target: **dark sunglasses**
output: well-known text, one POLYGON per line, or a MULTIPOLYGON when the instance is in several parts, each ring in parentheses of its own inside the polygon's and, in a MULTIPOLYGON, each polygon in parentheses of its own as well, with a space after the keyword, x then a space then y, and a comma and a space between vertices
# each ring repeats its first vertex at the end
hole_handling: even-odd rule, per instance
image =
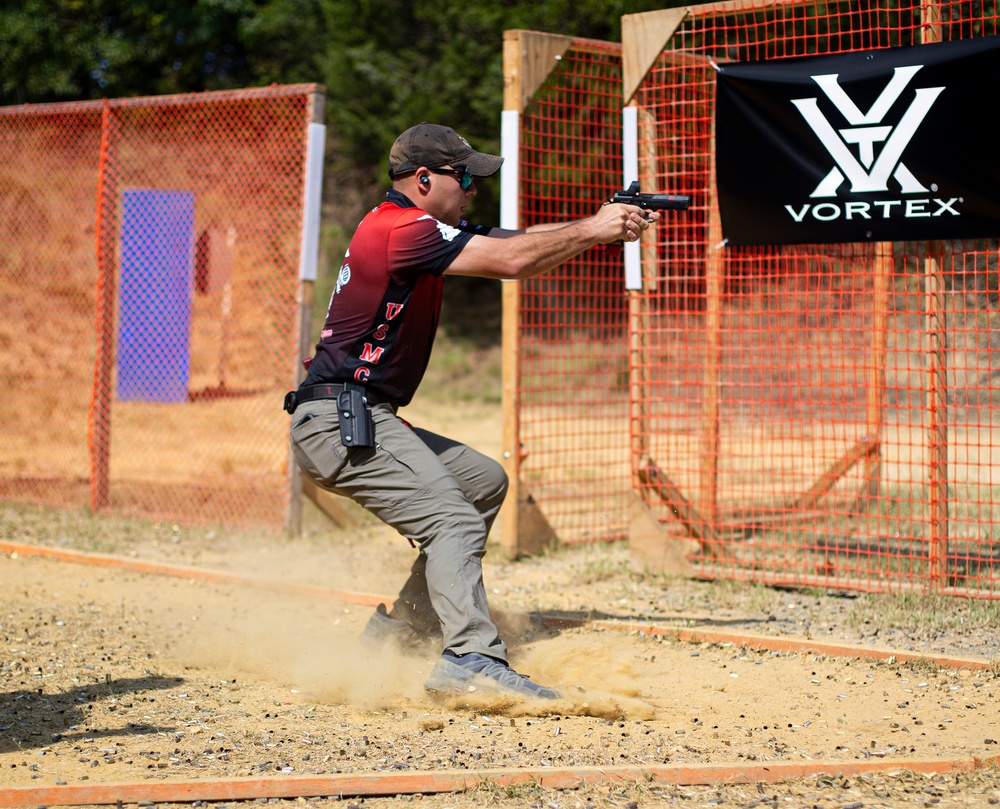
POLYGON ((466 190, 472 185, 474 178, 467 165, 460 164, 454 168, 432 168, 428 167, 429 171, 436 174, 448 174, 456 176, 462 190, 466 190))

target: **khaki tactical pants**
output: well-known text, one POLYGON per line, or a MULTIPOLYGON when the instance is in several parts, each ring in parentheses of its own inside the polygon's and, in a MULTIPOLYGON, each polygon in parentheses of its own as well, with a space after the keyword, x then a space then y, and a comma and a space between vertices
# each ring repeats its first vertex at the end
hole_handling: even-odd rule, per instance
POLYGON ((376 447, 345 449, 341 442, 335 400, 315 400, 300 405, 294 414, 291 432, 292 448, 301 467, 319 486, 351 498, 418 546, 420 553, 391 613, 393 618, 403 618, 421 632, 440 625, 444 649, 459 655, 477 652, 506 662, 507 648, 490 616, 481 572, 487 536, 507 492, 508 480, 501 465, 461 443, 408 425, 396 416, 393 406, 383 404, 372 407, 376 447))

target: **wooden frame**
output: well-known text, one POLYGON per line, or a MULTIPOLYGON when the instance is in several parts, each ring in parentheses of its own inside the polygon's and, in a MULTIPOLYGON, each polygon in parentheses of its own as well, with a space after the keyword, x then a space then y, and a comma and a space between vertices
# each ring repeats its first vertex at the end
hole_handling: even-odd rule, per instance
MULTIPOLYGON (((502 444, 503 464, 509 480, 509 487, 500 522, 501 548, 510 559, 542 551, 557 541, 556 536, 531 494, 522 485, 520 474, 522 457, 520 436, 519 401, 520 302, 521 284, 517 281, 504 281, 502 288, 502 389, 503 429, 502 444)), ((571 37, 520 30, 507 30, 504 35, 503 55, 504 71, 504 110, 516 112, 519 116, 567 49, 577 41, 571 37)), ((522 227, 519 203, 516 227, 522 227)))
MULTIPOLYGON (((631 518, 649 540, 650 507, 643 495, 666 505, 686 534, 717 560, 726 559, 719 531, 718 489, 720 440, 721 323, 726 263, 714 186, 708 197, 705 324, 710 341, 701 383, 705 392, 698 500, 688 498, 651 454, 648 374, 645 369, 650 318, 648 295, 657 283, 656 241, 645 238, 641 244, 641 289, 628 292, 629 345, 630 438, 634 500, 642 507, 631 518)), ((861 464, 860 481, 855 510, 865 512, 882 496, 884 422, 889 299, 895 267, 892 243, 877 243, 872 266, 870 361, 865 372, 866 401, 863 433, 783 509, 814 515, 838 482, 861 464)), ((928 245, 924 264, 926 357, 927 423, 924 432, 931 473, 926 507, 929 513, 932 576, 944 582, 946 571, 933 560, 948 557, 948 470, 945 320, 940 246, 928 245)), ((503 524, 503 547, 512 557, 533 551, 555 537, 520 479, 521 455, 517 401, 518 371, 519 284, 507 283, 504 288, 504 459, 511 483, 507 521, 503 524), (531 511, 540 518, 541 538, 523 534, 524 514, 531 511)), ((651 68, 655 66, 677 31, 693 14, 702 18, 792 6, 797 0, 762 2, 736 0, 693 7, 682 7, 622 16, 622 106, 637 107, 636 97, 651 68)), ((580 43, 573 38, 511 30, 504 39, 505 110, 522 111, 565 50, 580 43)), ((939 41, 938 6, 928 2, 922 9, 922 42, 939 41)), ((640 140, 654 146, 639 157, 641 177, 658 176, 654 137, 643 135, 640 140)), ((655 126, 649 111, 636 110, 640 130, 655 126)), ((752 524, 755 514, 746 514, 746 531, 752 534, 762 526, 752 524)), ((662 542, 671 541, 661 526, 662 542)))
MULTIPOLYGON (((714 558, 729 558, 718 533, 718 461, 720 446, 721 303, 724 290, 725 258, 720 248, 723 241, 714 184, 707 200, 709 213, 705 267, 706 300, 705 323, 709 344, 702 376, 704 394, 699 503, 691 503, 650 455, 644 403, 649 399, 641 371, 635 370, 632 385, 633 417, 633 450, 638 462, 633 481, 652 490, 682 525, 686 533, 714 558)), ((859 502, 878 497, 881 465, 881 429, 884 407, 885 364, 889 280, 893 272, 892 245, 879 245, 874 270, 872 364, 867 375, 866 435, 839 458, 791 505, 792 510, 813 511, 823 496, 833 489, 837 482, 861 461, 865 463, 859 502)), ((635 105, 635 96, 646 76, 683 22, 694 12, 690 7, 623 16, 623 63, 625 103, 635 105)), ((630 349, 633 369, 640 369, 645 317, 645 296, 630 297, 630 349)), ((698 17, 737 12, 751 7, 745 2, 726 2, 697 7, 698 17)), ((655 155, 647 155, 646 175, 655 176, 655 155)), ((650 532, 644 527, 635 532, 648 545, 650 532)), ((637 548, 638 556, 649 559, 648 548, 637 548)), ((746 532, 752 532, 760 526, 747 525, 746 532)), ((661 542, 672 542, 664 531, 661 542)), ((644 290, 648 272, 644 270, 644 290)), ((711 137, 714 145, 714 123, 711 137)))

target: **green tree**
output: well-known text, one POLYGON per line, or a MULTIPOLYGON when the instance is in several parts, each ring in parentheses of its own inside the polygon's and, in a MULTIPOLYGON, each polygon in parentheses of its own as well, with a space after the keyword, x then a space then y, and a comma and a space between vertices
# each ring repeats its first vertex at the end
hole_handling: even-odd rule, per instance
POLYGON ((427 121, 451 124, 481 149, 498 149, 498 127, 503 95, 502 60, 503 30, 525 28, 591 38, 619 39, 621 15, 665 6, 662 0, 603 2, 599 0, 550 0, 544 3, 485 0, 276 0, 265 4, 241 31, 253 71, 259 81, 313 81, 325 84, 327 95, 326 117, 338 149, 333 160, 367 168, 369 181, 385 181, 385 158, 395 135, 412 124, 427 121))
POLYGON ((384 181, 384 159, 394 136, 407 127, 424 120, 451 124, 483 149, 496 149, 502 97, 502 45, 504 29, 523 28, 602 39, 619 39, 621 15, 663 6, 663 0, 549 0, 543 3, 518 0, 210 0, 20 0, 0 8, 0 105, 198 91, 291 82, 316 82, 327 86, 327 120, 332 134, 334 170, 362 167, 369 182, 384 181))
POLYGON ((0 62, 4 67, 0 80, 0 104, 15 104, 182 92, 238 87, 254 83, 255 77, 248 68, 247 54, 239 36, 243 21, 259 14, 261 4, 252 0, 195 0, 189 3, 166 0, 22 0, 14 5, 0 8, 0 62))

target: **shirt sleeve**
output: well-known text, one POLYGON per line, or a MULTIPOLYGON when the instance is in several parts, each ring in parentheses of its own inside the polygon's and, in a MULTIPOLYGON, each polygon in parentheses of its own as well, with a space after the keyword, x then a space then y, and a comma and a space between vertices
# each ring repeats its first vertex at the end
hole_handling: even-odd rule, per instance
POLYGON ((393 227, 388 246, 388 262, 391 274, 403 282, 421 274, 441 275, 475 234, 457 227, 451 226, 418 209, 412 209, 393 227))

